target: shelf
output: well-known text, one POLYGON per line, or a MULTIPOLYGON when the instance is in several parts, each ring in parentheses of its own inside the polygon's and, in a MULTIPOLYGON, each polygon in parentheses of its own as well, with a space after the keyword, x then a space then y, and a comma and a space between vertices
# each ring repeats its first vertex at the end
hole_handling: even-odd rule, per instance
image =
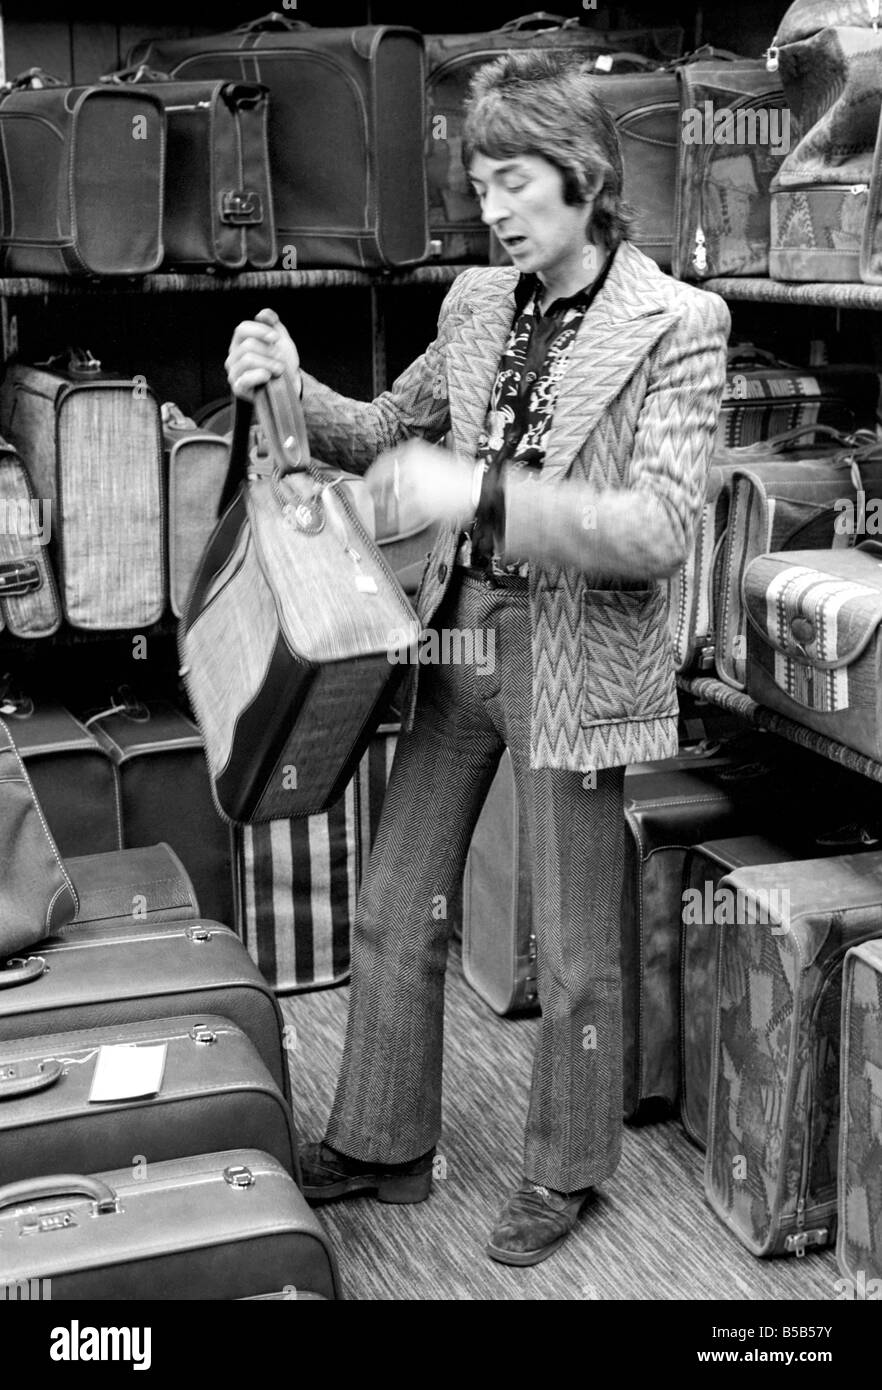
POLYGON ((473 267, 457 264, 432 264, 404 270, 370 271, 326 268, 322 269, 247 271, 235 274, 189 273, 160 273, 142 276, 77 277, 0 277, 0 296, 12 298, 131 294, 135 295, 192 292, 231 292, 293 289, 448 285, 464 270, 473 267))
POLYGON ((838 309, 882 310, 882 287, 857 283, 786 283, 758 277, 715 277, 702 282, 701 287, 714 292, 729 300, 765 303, 776 303, 810 307, 828 307, 838 309))
POLYGON ((882 782, 882 763, 858 753, 759 704, 746 694, 738 691, 715 678, 678 676, 677 681, 679 687, 697 699, 706 701, 741 717, 755 726, 772 733, 878 782, 882 782))

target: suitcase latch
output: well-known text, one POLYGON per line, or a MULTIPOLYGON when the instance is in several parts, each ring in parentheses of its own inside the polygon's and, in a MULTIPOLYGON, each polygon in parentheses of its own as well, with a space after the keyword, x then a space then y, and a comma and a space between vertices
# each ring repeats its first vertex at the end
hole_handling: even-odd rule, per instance
POLYGON ((255 1180, 253 1174, 250 1169, 244 1166, 232 1166, 225 1169, 223 1174, 225 1182, 229 1185, 235 1188, 247 1188, 254 1185, 255 1180))
POLYGON ((219 196, 221 222, 237 226, 261 224, 263 220, 263 210, 261 197, 257 192, 249 190, 222 190, 219 196))
POLYGON ((804 1256, 806 1248, 816 1246, 825 1246, 828 1242, 828 1232, 826 1227, 814 1230, 801 1232, 786 1237, 785 1248, 788 1253, 794 1253, 798 1258, 804 1256))
POLYGON ((197 1025, 190 1029, 190 1036, 197 1044, 206 1045, 211 1045, 217 1042, 217 1034, 208 1028, 200 1025, 197 1025))
POLYGON ((186 933, 189 940, 195 943, 202 943, 209 942, 211 938, 211 931, 204 927, 188 927, 186 933))

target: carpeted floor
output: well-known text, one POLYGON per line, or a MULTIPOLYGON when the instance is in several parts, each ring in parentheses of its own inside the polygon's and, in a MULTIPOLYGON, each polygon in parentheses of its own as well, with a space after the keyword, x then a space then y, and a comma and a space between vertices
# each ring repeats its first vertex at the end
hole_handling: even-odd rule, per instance
MULTIPOLYGON (((835 1299, 838 1272, 833 1252, 811 1253, 802 1259, 756 1260, 719 1222, 704 1201, 701 1181, 703 1157, 675 1122, 625 1130, 623 1159, 615 1177, 561 1250, 534 1269, 514 1270, 494 1263, 482 1253, 486 1236, 505 1195, 518 1182, 522 1124, 525 1117, 534 1021, 498 1019, 465 984, 457 951, 453 952, 448 976, 445 1069, 445 1128, 436 1160, 439 1170, 430 1201, 412 1206, 381 1205, 371 1198, 351 1198, 318 1208, 337 1250, 346 1296, 358 1300, 572 1300, 835 1299)), ((293 997, 282 1002, 289 1033, 296 1117, 302 1137, 320 1137, 329 1110, 342 1047, 348 991, 342 988, 293 997)))

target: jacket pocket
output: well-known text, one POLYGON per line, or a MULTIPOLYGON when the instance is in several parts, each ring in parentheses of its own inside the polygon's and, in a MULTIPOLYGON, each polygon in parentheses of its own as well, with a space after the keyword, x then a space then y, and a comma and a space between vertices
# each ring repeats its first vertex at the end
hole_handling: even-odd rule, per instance
POLYGON ((581 602, 581 641, 585 677, 581 723, 587 725, 633 719, 642 720, 669 717, 678 713, 674 667, 667 617, 667 599, 660 585, 644 589, 586 589, 581 602))

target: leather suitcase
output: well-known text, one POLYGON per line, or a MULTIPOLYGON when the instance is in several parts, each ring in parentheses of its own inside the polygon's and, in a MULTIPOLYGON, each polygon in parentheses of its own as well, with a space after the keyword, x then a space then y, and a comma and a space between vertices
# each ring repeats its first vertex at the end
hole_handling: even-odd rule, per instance
POLYGON ((164 265, 189 270, 217 267, 224 270, 261 269, 274 266, 277 256, 267 138, 268 90, 259 83, 173 80, 142 67, 113 74, 104 80, 149 93, 160 101, 168 123, 163 225, 164 265))
POLYGON ((0 437, 0 633, 6 628, 12 635, 28 639, 53 636, 61 624, 61 612, 57 589, 48 558, 48 544, 51 533, 52 505, 36 497, 28 475, 15 449, 0 437))
POLYGON ((763 60, 744 60, 734 63, 701 62, 679 66, 681 118, 688 116, 681 129, 680 165, 676 196, 673 274, 679 278, 698 281, 714 276, 762 276, 768 274, 770 234, 769 185, 789 145, 783 138, 789 131, 789 113, 778 76, 768 72, 763 60), (718 113, 729 112, 728 125, 717 128, 718 113))
POLYGON ((71 712, 59 705, 34 701, 5 682, 0 688, 0 711, 25 764, 38 801, 62 857, 114 851, 121 847, 114 768, 93 735, 71 712))
POLYGON ((186 715, 167 701, 153 701, 143 704, 124 690, 120 701, 109 711, 90 717, 89 727, 115 769, 121 844, 130 849, 167 841, 183 862, 192 880, 204 914, 212 919, 232 924, 234 907, 231 832, 214 807, 207 766, 198 729, 186 715))
MULTIPOLYGON (((230 821, 249 824, 315 814, 328 808, 343 793, 380 718, 389 692, 418 639, 420 622, 335 474, 311 462, 303 412, 291 380, 281 376, 256 392, 257 413, 269 455, 251 455, 246 480, 220 521, 202 561, 179 632, 182 674, 203 736, 217 804, 230 821), (325 596, 320 609, 308 598, 317 591, 325 596)), ((231 480, 237 482, 244 469, 238 456, 231 459, 231 480)))
POLYGON ((880 578, 881 543, 867 540, 852 550, 794 550, 758 556, 745 570, 743 588, 747 622, 747 692, 757 702, 874 760, 882 760, 882 585, 880 578))
POLYGON ((14 365, 7 371, 0 396, 1 429, 19 452, 37 496, 51 501, 53 516, 51 554, 54 564, 65 618, 72 626, 91 631, 141 629, 160 620, 165 607, 166 593, 162 441, 159 403, 145 382, 102 372, 100 364, 88 354, 71 353, 40 365, 14 365))
POLYGON ((199 1014, 0 1042, 0 1184, 64 1173, 98 1171, 101 1165, 148 1172, 156 1162, 223 1150, 233 1144, 259 1149, 273 1156, 289 1174, 299 1177, 292 1112, 251 1042, 240 1029, 222 1017, 199 1014), (95 1102, 90 1095, 101 1047, 162 1047, 167 1048, 159 1089, 152 1095, 95 1102))
POLYGON ((135 275, 156 270, 162 261, 163 176, 165 156, 165 116, 159 100, 151 93, 103 86, 67 86, 38 69, 31 69, 0 93, 0 136, 3 146, 0 239, 0 266, 4 275, 135 275))
POLYGON ((209 78, 265 84, 270 90, 268 139, 277 245, 283 269, 323 266, 370 268, 412 264, 425 258, 428 250, 425 175, 422 153, 425 122, 423 37, 413 28, 393 25, 313 29, 308 25, 275 12, 229 33, 178 40, 152 39, 136 44, 126 59, 189 82, 209 78))
POLYGON ((276 1000, 233 931, 206 920, 143 923, 127 918, 115 921, 86 924, 44 941, 0 970, 0 1041, 17 1040, 54 1033, 200 1013, 224 1016, 243 1030, 250 1038, 283 1094, 290 1099, 290 1087, 282 1040, 281 1017, 276 1000))
POLYGON ((3 1273, 10 1283, 32 1279, 51 1280, 52 1301, 232 1300, 289 1291, 330 1300, 342 1297, 335 1258, 324 1231, 284 1167, 273 1158, 257 1150, 239 1149, 148 1164, 146 1173, 132 1173, 132 1166, 92 1175, 53 1175, 0 1188, 0 1240, 10 1253, 3 1273), (37 1241, 18 1238, 40 1232, 37 1241))
POLYGON ((69 858, 64 862, 80 903, 77 914, 70 926, 74 932, 81 924, 115 922, 128 917, 134 923, 194 920, 202 916, 193 885, 181 861, 168 844, 160 843, 152 846, 69 858))
POLYGON ((720 926, 718 1007, 715 1022, 705 1185, 708 1202, 725 1224, 754 1255, 797 1254, 833 1243, 836 1232, 839 1123, 840 1033, 843 963, 848 948, 882 935, 882 856, 879 852, 738 869, 721 880, 720 888, 732 894, 734 923, 720 926))
POLYGON ((180 618, 201 557, 217 523, 219 507, 229 464, 230 440, 225 435, 201 428, 170 402, 161 406, 164 443, 167 455, 168 495, 168 541, 170 606, 175 617, 180 618))
POLYGON ((839 1171, 837 1260, 844 1277, 852 1279, 856 1297, 878 1297, 882 1288, 882 942, 875 941, 854 947, 845 957, 842 986, 839 1171))

